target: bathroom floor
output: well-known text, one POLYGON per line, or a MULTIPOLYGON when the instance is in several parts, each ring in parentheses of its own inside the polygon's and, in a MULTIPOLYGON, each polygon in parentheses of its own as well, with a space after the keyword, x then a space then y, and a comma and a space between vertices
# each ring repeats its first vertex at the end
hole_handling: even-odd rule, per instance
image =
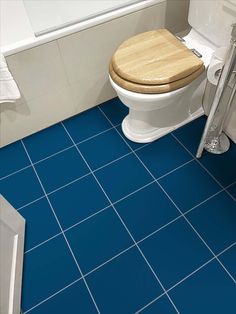
POLYGON ((120 124, 127 111, 117 98, 47 129, 1 149, 0 187, 2 195, 27 219, 22 307, 22 313, 41 314, 89 313, 114 314, 146 313, 151 314, 209 314, 236 313, 236 145, 232 144, 229 152, 219 156, 205 153, 199 161, 194 156, 206 118, 200 118, 151 144, 132 143, 122 135, 120 124))

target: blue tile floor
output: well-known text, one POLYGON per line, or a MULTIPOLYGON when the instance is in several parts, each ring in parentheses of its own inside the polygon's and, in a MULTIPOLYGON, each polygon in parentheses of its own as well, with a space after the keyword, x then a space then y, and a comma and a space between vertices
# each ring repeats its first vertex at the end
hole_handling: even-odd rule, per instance
POLYGON ((205 122, 205 117, 200 118, 151 144, 137 144, 126 139, 122 133, 120 123, 128 111, 117 98, 6 147, 0 150, 0 191, 26 220, 25 258, 23 280, 22 312, 31 314, 74 313, 129 314, 133 313, 160 314, 209 314, 236 313, 236 145, 232 144, 228 152, 220 156, 205 153, 199 161, 194 156, 205 122))

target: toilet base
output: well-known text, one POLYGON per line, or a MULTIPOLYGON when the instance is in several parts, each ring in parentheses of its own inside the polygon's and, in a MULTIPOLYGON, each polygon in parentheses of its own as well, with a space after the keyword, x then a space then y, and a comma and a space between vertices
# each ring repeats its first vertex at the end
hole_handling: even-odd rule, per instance
POLYGON ((179 123, 178 124, 167 127, 154 128, 150 128, 146 131, 141 133, 142 132, 135 132, 135 130, 131 127, 130 122, 131 119, 129 114, 125 117, 122 123, 122 130, 125 136, 130 140, 134 142, 141 143, 148 143, 154 141, 171 132, 192 121, 203 115, 204 115, 204 111, 201 106, 200 108, 190 115, 184 120, 179 123))

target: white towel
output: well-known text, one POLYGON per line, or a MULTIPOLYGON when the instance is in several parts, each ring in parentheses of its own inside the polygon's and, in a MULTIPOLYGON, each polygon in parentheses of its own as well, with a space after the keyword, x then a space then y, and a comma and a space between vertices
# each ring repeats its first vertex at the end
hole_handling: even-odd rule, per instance
POLYGON ((0 103, 9 102, 14 102, 18 99, 20 98, 20 93, 18 88, 17 85, 8 69, 7 64, 3 55, 0 52, 0 103))

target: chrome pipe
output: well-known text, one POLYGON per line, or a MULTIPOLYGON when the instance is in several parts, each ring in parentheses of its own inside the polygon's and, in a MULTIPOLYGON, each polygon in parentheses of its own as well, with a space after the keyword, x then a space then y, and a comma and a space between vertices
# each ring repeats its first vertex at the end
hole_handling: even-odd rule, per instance
POLYGON ((230 44, 227 51, 224 65, 221 72, 217 86, 216 91, 209 115, 203 132, 196 156, 198 158, 200 158, 204 149, 212 153, 219 154, 224 152, 228 150, 230 144, 229 140, 226 135, 222 132, 224 124, 226 118, 233 100, 233 97, 235 93, 235 87, 231 94, 230 99, 226 105, 222 101, 223 95, 233 73, 234 69, 236 65, 236 23, 232 25, 233 29, 232 30, 230 44))

